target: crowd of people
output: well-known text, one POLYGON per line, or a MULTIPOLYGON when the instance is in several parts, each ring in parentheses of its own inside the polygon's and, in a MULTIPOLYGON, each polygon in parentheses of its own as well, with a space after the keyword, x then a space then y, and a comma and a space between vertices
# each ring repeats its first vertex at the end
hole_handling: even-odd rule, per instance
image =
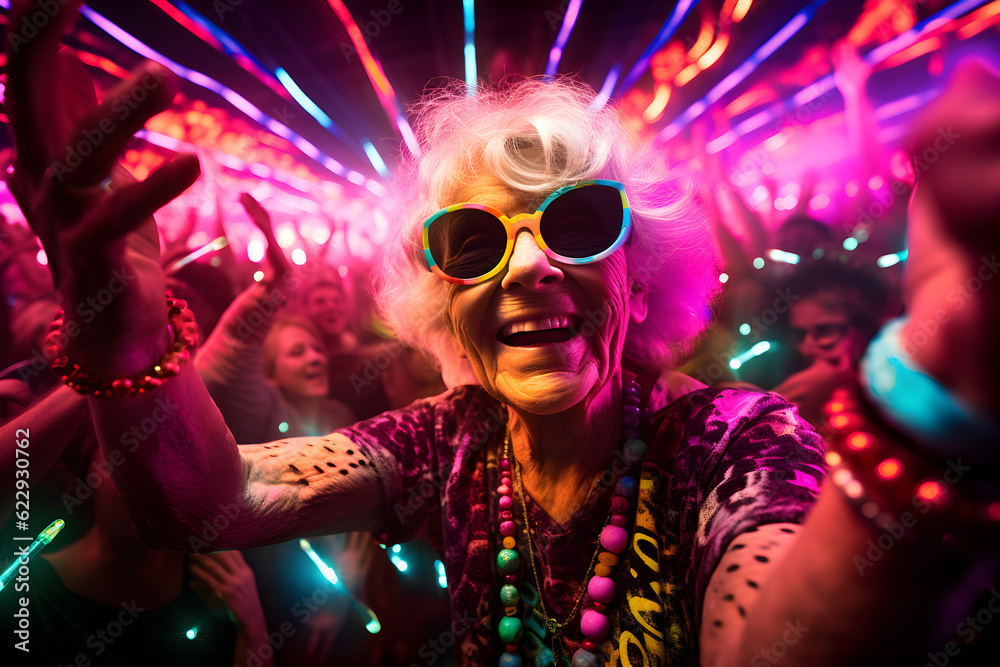
MULTIPOLYGON (((1000 649, 994 614, 1000 526, 998 353, 992 336, 1000 311, 995 255, 1000 204, 1000 77, 981 64, 966 65, 914 129, 912 154, 919 157, 944 124, 963 139, 905 186, 912 202, 857 227, 878 187, 862 192, 836 225, 809 217, 810 175, 804 174, 798 208, 777 222, 744 201, 723 159, 692 143, 686 168, 668 163, 669 154, 634 142, 613 109, 593 107, 594 92, 570 80, 523 79, 467 95, 464 87, 440 92, 420 104, 415 131, 423 154, 400 169, 401 210, 374 285, 351 284, 319 257, 295 268, 282 256, 267 209, 244 192, 239 199, 269 242, 264 266, 229 256, 177 266, 186 234, 160 248, 152 214, 198 179, 197 159, 182 154, 139 184, 115 163, 143 120, 170 105, 170 86, 154 90, 81 166, 55 179, 48 167, 65 145, 108 112, 79 82, 83 66, 57 43, 75 3, 68 3, 28 46, 8 54, 5 106, 15 145, 9 184, 31 228, 0 220, 1 476, 30 485, 32 530, 62 517, 67 527, 30 565, 30 591, 0 590, 4 618, 29 608, 31 632, 15 664, 368 665, 533 665, 994 664, 1000 649), (402 572, 392 548, 404 542, 423 570, 402 572), (76 306, 103 289, 114 295, 89 317, 76 306), (16 462, 21 433, 30 433, 30 476, 16 462), (766 340, 768 347, 744 367, 733 359, 766 340), (884 269, 875 259, 906 248, 908 258, 884 269), (378 316, 359 306, 371 288, 378 316)), ((863 62, 846 44, 835 48, 835 78, 859 147, 854 183, 888 183, 891 167, 872 137, 863 62)), ((3 501, 4 544, 23 532, 14 498, 3 501)), ((33 8, 19 2, 11 20, 33 8)), ((149 63, 126 86, 156 69, 149 63)))

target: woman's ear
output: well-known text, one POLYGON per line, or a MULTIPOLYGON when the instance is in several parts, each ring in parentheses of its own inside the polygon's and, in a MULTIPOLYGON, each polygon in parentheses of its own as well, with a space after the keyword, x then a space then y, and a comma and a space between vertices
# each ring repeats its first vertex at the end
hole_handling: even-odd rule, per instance
POLYGON ((645 288, 637 281, 633 280, 630 292, 629 300, 630 312, 630 320, 634 323, 638 324, 644 321, 647 315, 647 301, 648 293, 645 288))

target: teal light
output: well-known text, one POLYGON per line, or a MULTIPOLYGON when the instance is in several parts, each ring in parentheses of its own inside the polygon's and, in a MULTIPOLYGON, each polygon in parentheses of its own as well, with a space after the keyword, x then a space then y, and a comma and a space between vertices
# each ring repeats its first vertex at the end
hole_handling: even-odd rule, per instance
POLYGON ((845 250, 852 251, 858 247, 859 243, 858 239, 854 237, 847 237, 843 242, 843 247, 845 250))
POLYGON ((745 363, 751 359, 765 353, 771 349, 771 343, 767 341, 761 341, 748 350, 738 355, 729 361, 729 365, 733 370, 737 370, 745 363))
POLYGON ((284 433, 286 433, 289 429, 289 425, 288 423, 283 421, 283 422, 279 423, 278 428, 279 432, 284 433))
POLYGON ((366 630, 371 634, 377 634, 381 630, 381 626, 379 621, 373 610, 368 607, 367 611, 369 618, 365 626, 366 630))
POLYGON ((299 542, 300 547, 313 562, 325 578, 333 585, 338 585, 339 578, 334 570, 324 562, 314 550, 308 540, 301 538, 299 542))
POLYGON ((443 563, 439 560, 435 560, 435 566, 438 576, 438 583, 441 588, 447 588, 447 581, 445 569, 443 563))
POLYGON ((755 269, 762 269, 765 264, 765 260, 761 257, 755 257, 752 263, 755 269))
POLYGON ((198 631, 197 627, 192 627, 186 631, 185 635, 188 640, 193 640, 197 637, 198 631))
POLYGON ((739 328, 739 333, 745 336, 751 334, 751 326, 747 323, 742 323, 739 328))
POLYGON ((902 261, 905 261, 908 255, 908 250, 904 250, 897 253, 893 253, 881 256, 876 261, 877 266, 881 268, 888 268, 897 264, 902 261))

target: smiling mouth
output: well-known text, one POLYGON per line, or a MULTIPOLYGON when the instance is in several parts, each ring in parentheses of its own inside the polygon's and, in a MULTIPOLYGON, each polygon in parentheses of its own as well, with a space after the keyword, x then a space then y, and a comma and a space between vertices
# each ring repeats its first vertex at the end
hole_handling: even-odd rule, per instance
POLYGON ((579 332, 572 326, 571 317, 566 315, 558 315, 553 317, 519 321, 508 323, 497 334, 497 339, 503 344, 513 347, 528 347, 567 342, 579 332))

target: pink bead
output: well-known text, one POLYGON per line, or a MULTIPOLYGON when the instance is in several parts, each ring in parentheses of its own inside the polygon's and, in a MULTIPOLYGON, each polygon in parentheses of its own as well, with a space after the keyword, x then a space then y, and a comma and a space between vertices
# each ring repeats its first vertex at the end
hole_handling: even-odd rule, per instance
POLYGON ((598 576, 592 576, 588 583, 588 593, 591 599, 599 603, 607 604, 612 600, 615 594, 615 585, 612 579, 608 577, 598 576))
POLYGON ((598 645, 588 639, 583 641, 581 645, 582 648, 590 652, 594 652, 598 649, 598 645))
POLYGON ((622 514, 626 513, 630 508, 630 504, 628 500, 620 496, 615 496, 612 498, 611 505, 612 509, 615 513, 622 514))
POLYGON ((591 610, 587 610, 583 615, 580 623, 581 631, 586 638, 595 642, 599 642, 607 633, 610 625, 609 620, 604 614, 591 610))
POLYGON ((505 458, 500 461, 500 466, 501 470, 505 470, 505 471, 510 469, 510 462, 509 460, 505 458))
POLYGON ((497 493, 504 496, 511 495, 512 491, 510 487, 506 485, 502 485, 497 488, 497 493))
POLYGON ((617 526, 623 528, 625 528, 628 524, 628 519, 626 516, 619 514, 613 514, 610 520, 611 525, 617 526))
POLYGON ((501 480, 501 485, 507 486, 510 487, 512 486, 512 481, 510 477, 508 476, 504 476, 501 480))
POLYGON ((629 538, 627 533, 622 527, 612 524, 605 527, 601 533, 600 542, 604 548, 616 554, 620 554, 627 547, 629 538))
POLYGON ((513 516, 512 512, 508 510, 509 511, 500 511, 500 519, 503 521, 513 521, 513 516))
POLYGON ((500 530, 501 534, 505 537, 514 537, 516 530, 516 525, 511 521, 505 521, 500 524, 500 530))
POLYGON ((513 500, 511 496, 501 496, 498 502, 500 510, 510 510, 513 505, 513 500))

